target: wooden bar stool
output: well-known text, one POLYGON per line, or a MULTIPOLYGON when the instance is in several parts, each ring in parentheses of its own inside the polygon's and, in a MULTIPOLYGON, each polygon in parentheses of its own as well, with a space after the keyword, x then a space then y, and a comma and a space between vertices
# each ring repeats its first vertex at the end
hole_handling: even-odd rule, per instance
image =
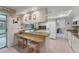
POLYGON ((39 53, 40 51, 40 44, 32 41, 28 41, 27 45, 28 53, 39 53))
POLYGON ((22 39, 18 40, 18 46, 22 47, 24 49, 27 45, 27 40, 25 39, 22 39))

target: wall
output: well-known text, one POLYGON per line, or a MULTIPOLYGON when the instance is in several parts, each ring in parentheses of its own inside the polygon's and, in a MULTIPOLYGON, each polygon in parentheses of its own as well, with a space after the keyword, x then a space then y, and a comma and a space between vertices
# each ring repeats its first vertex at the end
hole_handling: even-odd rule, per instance
POLYGON ((74 29, 72 26, 71 28, 72 24, 73 15, 71 15, 66 18, 64 19, 66 19, 65 22, 66 22, 65 25, 66 25, 65 28, 66 29, 65 34, 65 38, 68 39, 68 33, 67 29, 74 29))
MULTIPOLYGON (((58 7, 59 6, 55 7, 48 7, 48 21, 52 21, 54 18, 56 20, 57 18, 62 25, 61 21, 59 20, 62 19, 66 20, 70 22, 70 19, 72 19, 67 17, 69 16, 65 17, 67 16, 63 17, 58 17, 56 16, 60 16, 64 14, 65 14, 65 11, 72 10, 74 8, 72 7, 60 7, 62 6, 58 7)), ((67 38, 67 33, 68 32, 64 31, 65 35, 64 34, 65 38, 67 38)), ((64 25, 60 26, 62 27, 64 25)), ((56 35, 56 34, 57 33, 53 34, 56 35)), ((66 13, 66 14, 67 14, 68 13, 66 13)), ((65 23, 65 25, 66 25, 66 24, 65 23)), ((57 26, 57 25, 56 24, 56 26, 57 26)))
POLYGON ((13 19, 17 19, 16 18, 15 16, 8 15, 7 18, 7 30, 8 28, 7 35, 7 43, 8 47, 10 47, 14 45, 14 33, 18 32, 20 29, 21 31, 20 26, 20 21, 17 23, 13 24, 13 19))
POLYGON ((55 39, 56 39, 56 20, 52 19, 52 21, 48 21, 46 24, 46 29, 47 33, 51 34, 49 36, 49 37, 55 39))

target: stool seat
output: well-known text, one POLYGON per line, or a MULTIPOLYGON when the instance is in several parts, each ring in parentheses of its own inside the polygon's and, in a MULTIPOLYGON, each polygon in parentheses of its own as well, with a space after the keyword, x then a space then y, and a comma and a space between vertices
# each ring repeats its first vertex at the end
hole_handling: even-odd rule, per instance
POLYGON ((37 43, 32 41, 28 41, 27 45, 28 49, 28 52, 37 52, 39 49, 39 43, 37 43))
POLYGON ((26 44, 33 47, 35 47, 39 44, 38 43, 31 41, 26 44))

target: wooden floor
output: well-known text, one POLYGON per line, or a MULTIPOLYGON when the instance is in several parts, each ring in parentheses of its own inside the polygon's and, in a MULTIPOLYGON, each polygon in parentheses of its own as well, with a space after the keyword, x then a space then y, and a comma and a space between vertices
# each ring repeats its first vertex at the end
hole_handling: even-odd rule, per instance
POLYGON ((63 39, 59 39, 53 40, 54 39, 49 39, 48 41, 47 39, 46 46, 46 52, 49 53, 72 53, 73 52, 71 48, 69 46, 67 40, 63 39))
POLYGON ((1 49, 0 48, 0 53, 19 53, 17 50, 12 47, 8 47, 10 48, 6 47, 1 49))
MULTIPOLYGON (((42 47, 40 52, 43 53, 73 53, 71 48, 69 46, 67 40, 63 39, 57 39, 55 40, 47 38, 47 39, 44 46, 42 47)), ((0 49, 0 52, 3 53, 27 53, 27 49, 22 49, 19 47, 15 46, 15 47, 6 48, 0 49), (18 51, 18 49, 19 49, 19 50, 18 51)))

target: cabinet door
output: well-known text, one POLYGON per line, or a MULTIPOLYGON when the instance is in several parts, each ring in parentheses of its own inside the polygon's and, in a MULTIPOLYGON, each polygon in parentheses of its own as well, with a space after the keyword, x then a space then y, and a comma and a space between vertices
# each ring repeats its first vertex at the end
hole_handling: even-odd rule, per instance
POLYGON ((73 34, 72 41, 72 48, 74 51, 75 52, 79 52, 79 39, 75 36, 73 34))
POLYGON ((68 32, 68 41, 70 48, 72 44, 72 41, 71 43, 72 37, 71 32, 68 32))
POLYGON ((76 44, 75 37, 76 36, 72 35, 72 48, 74 51, 75 53, 77 49, 76 44))
POLYGON ((46 11, 45 9, 41 10, 40 11, 40 16, 39 20, 43 21, 42 22, 46 21, 46 14, 47 16, 46 11))
POLYGON ((32 20, 35 22, 44 22, 46 19, 46 10, 44 9, 40 10, 39 10, 32 13, 32 20), (35 18, 36 16, 36 20, 35 18))
POLYGON ((27 14, 23 16, 22 19, 22 23, 26 23, 29 19, 29 16, 31 15, 27 14))
POLYGON ((79 52, 79 39, 77 37, 75 40, 76 44, 75 42, 76 47, 76 51, 74 52, 79 52))
POLYGON ((35 22, 39 22, 40 14, 40 12, 38 11, 36 11, 32 13, 32 21, 35 22))

